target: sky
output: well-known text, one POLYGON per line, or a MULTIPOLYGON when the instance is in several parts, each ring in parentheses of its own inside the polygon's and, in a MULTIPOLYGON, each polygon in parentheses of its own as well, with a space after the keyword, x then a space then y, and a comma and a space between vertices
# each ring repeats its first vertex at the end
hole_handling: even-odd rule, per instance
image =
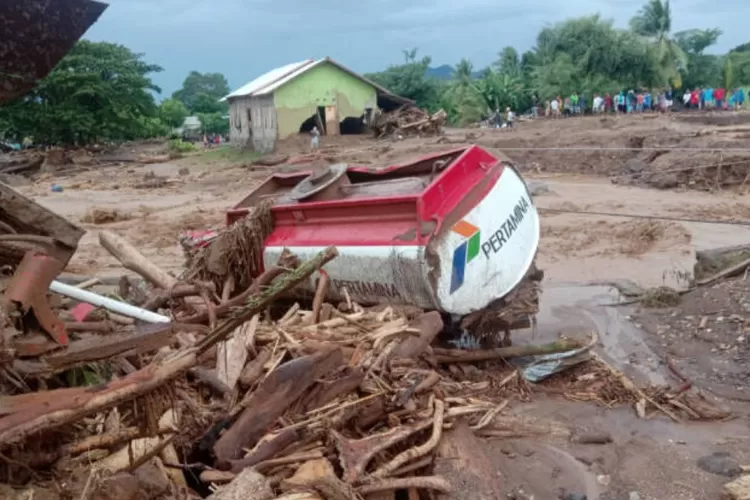
MULTIPOLYGON (((604 18, 614 20, 617 26, 625 27, 640 5, 639 0, 526 0, 519 2, 490 0, 208 0, 104 0, 110 6, 86 35, 89 40, 116 42, 145 55, 145 60, 163 67, 164 71, 154 76, 154 82, 163 89, 162 98, 179 89, 186 75, 192 70, 224 73, 233 89, 278 66, 311 58, 330 57, 357 72, 373 72, 403 61, 403 50, 417 47, 421 55, 431 56, 434 66, 454 64, 466 56, 478 70, 492 63, 503 46, 512 45, 521 52, 534 46, 536 35, 544 26, 570 18, 598 13, 604 18)), ((721 28, 724 34, 709 52, 723 52, 750 40, 745 25, 750 16, 750 0, 672 0, 673 32, 694 28, 721 28)))

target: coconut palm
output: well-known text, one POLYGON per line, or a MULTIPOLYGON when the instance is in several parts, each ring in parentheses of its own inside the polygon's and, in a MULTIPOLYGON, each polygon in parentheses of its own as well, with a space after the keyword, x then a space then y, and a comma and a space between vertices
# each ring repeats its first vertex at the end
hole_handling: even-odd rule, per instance
POLYGON ((658 59, 662 65, 663 77, 679 89, 681 85, 680 71, 687 67, 687 56, 680 46, 670 35, 672 25, 670 0, 649 0, 638 12, 636 16, 631 19, 630 24, 632 30, 639 35, 649 38, 654 44, 658 59))
POLYGON ((461 123, 466 124, 478 121, 481 117, 482 113, 482 102, 476 79, 473 74, 473 65, 468 59, 462 59, 454 69, 453 80, 446 92, 446 96, 451 103, 457 114, 461 123))

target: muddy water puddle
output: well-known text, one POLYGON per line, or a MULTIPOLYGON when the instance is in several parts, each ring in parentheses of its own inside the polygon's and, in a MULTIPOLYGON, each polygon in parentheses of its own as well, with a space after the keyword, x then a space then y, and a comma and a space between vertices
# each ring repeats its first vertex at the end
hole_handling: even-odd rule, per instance
MULTIPOLYGON (((589 499, 611 500, 628 499, 631 492, 637 492, 641 499, 715 499, 728 478, 702 470, 696 465, 699 458, 716 453, 728 453, 733 459, 743 463, 750 459, 747 444, 750 439, 750 428, 745 418, 736 418, 723 422, 691 422, 675 423, 658 415, 648 419, 639 419, 630 405, 610 408, 538 394, 530 402, 513 406, 512 412, 517 415, 563 425, 574 433, 610 433, 614 442, 603 445, 580 445, 564 439, 535 437, 498 441, 489 445, 501 471, 509 483, 522 487, 539 498, 561 498, 560 491, 585 495, 589 499)), ((613 286, 555 283, 544 288, 536 328, 513 332, 513 339, 517 344, 550 342, 562 335, 583 340, 593 332, 599 336, 596 352, 640 385, 680 385, 660 357, 647 343, 648 333, 631 320, 632 307, 614 305, 623 299, 613 286)), ((748 413, 743 407, 736 407, 738 417, 748 413)))
POLYGON ((583 339, 594 333, 598 336, 598 346, 597 351, 619 369, 642 382, 657 385, 666 383, 661 367, 662 363, 654 352, 649 348, 644 339, 647 333, 632 323, 629 314, 631 309, 625 306, 613 306, 622 300, 620 293, 613 287, 566 284, 545 286, 541 296, 540 307, 535 328, 514 332, 514 339, 528 339, 536 343, 550 342, 562 335, 572 338, 583 339))

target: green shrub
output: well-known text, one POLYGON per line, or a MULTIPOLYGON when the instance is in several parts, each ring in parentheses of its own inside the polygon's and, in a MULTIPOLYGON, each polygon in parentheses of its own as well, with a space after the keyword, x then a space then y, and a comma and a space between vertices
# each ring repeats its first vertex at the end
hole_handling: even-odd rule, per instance
POLYGON ((175 153, 181 154, 193 152, 198 150, 196 145, 190 142, 186 142, 180 139, 174 139, 169 141, 169 146, 170 152, 175 153))

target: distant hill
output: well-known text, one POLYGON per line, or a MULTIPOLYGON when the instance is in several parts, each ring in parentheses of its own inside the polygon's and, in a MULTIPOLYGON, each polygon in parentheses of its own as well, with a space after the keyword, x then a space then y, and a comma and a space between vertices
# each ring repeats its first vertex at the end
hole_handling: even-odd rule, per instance
POLYGON ((453 75, 453 67, 449 65, 445 64, 437 67, 428 67, 425 72, 425 76, 435 78, 441 80, 448 80, 452 79, 453 75))
MULTIPOLYGON (((436 67, 428 67, 425 72, 425 76, 429 78, 434 78, 440 80, 452 80, 454 71, 453 67, 447 64, 436 67)), ((472 74, 474 78, 481 78, 481 71, 476 71, 472 74)))

